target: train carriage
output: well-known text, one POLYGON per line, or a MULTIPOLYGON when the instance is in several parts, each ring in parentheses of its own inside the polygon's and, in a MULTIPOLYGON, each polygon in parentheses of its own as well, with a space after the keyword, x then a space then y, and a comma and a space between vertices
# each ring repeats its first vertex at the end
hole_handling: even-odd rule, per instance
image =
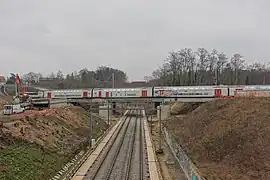
POLYGON ((93 91, 93 98, 135 98, 148 97, 152 97, 152 87, 148 87, 150 88, 113 88, 109 89, 103 88, 94 88, 93 91))
POLYGON ((235 97, 239 94, 245 91, 270 91, 270 85, 220 85, 218 86, 173 86, 153 87, 131 88, 96 88, 85 90, 81 89, 69 90, 53 90, 44 92, 44 97, 51 98, 59 99, 64 98, 95 98, 99 99, 116 98, 152 98, 150 97, 159 98, 218 98, 235 97))
POLYGON ((114 98, 119 98, 127 96, 126 95, 126 89, 122 88, 118 88, 116 89, 112 89, 111 93, 111 97, 114 98))
POLYGON ((87 90, 84 90, 79 89, 75 90, 57 90, 47 91, 44 93, 46 97, 47 94, 47 98, 57 99, 68 98, 73 98, 71 99, 78 98, 91 98, 91 91, 87 90))
POLYGON ((145 87, 147 88, 141 87, 143 88, 134 88, 126 89, 126 95, 125 97, 129 98, 133 97, 138 98, 143 98, 152 97, 152 87, 145 87))
POLYGON ((228 96, 228 88, 223 86, 174 86, 170 87, 154 87, 153 91, 153 95, 154 97, 158 97, 177 98, 206 98, 223 97, 228 96))
POLYGON ((184 87, 186 86, 179 87, 181 86, 173 86, 171 87, 154 87, 153 91, 153 95, 154 97, 169 98, 179 98, 179 97, 183 98, 202 97, 213 97, 214 95, 214 93, 213 88, 209 87, 199 87, 193 86, 195 87, 188 86, 184 87))
POLYGON ((111 96, 112 89, 104 88, 93 88, 92 91, 92 98, 110 98, 111 96))

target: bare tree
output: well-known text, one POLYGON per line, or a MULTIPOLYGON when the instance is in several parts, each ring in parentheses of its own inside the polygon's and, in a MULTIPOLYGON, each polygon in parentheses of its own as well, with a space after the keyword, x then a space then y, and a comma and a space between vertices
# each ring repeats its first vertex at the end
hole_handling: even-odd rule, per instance
POLYGON ((52 72, 48 77, 52 79, 56 78, 56 75, 52 72))
POLYGON ((244 68, 244 64, 245 60, 244 61, 243 56, 238 53, 236 53, 232 56, 231 61, 231 65, 232 69, 234 72, 234 82, 232 83, 236 84, 238 83, 239 77, 238 78, 239 74, 239 71, 244 68))
POLYGON ((256 63, 250 65, 246 65, 243 57, 238 52, 231 57, 228 63, 228 58, 223 52, 219 53, 214 49, 209 53, 205 48, 199 48, 197 52, 192 52, 192 50, 188 48, 184 48, 177 51, 170 52, 164 63, 162 67, 156 70, 152 73, 153 79, 149 81, 162 82, 163 85, 198 85, 227 84, 270 84, 270 63, 266 64, 256 63))
POLYGON ((213 49, 209 55, 208 67, 209 71, 209 82, 207 82, 211 85, 214 84, 217 84, 217 68, 218 54, 217 50, 213 49))
POLYGON ((57 73, 56 78, 60 79, 58 80, 63 80, 64 78, 63 72, 60 70, 58 70, 57 73))
POLYGON ((42 75, 43 74, 39 73, 30 72, 22 76, 22 80, 25 82, 30 83, 28 84, 33 84, 37 83, 42 76, 42 75))
POLYGON ((197 53, 198 61, 197 67, 198 69, 198 74, 197 72, 198 78, 197 78, 198 80, 198 84, 205 84, 205 77, 206 79, 205 75, 207 70, 207 67, 209 59, 209 52, 204 48, 199 48, 197 53))
POLYGON ((217 64, 216 77, 217 84, 218 86, 221 82, 221 74, 225 74, 223 72, 225 67, 228 62, 228 59, 226 55, 222 52, 223 53, 219 53, 218 56, 217 64))

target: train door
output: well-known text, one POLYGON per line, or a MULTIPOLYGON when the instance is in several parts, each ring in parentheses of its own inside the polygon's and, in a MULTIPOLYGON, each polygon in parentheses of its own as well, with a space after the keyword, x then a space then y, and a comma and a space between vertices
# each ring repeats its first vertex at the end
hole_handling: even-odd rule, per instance
POLYGON ((214 89, 214 96, 217 97, 221 97, 222 95, 222 89, 214 89))
POLYGON ((99 91, 98 93, 98 97, 101 98, 102 98, 102 91, 99 91))
POLYGON ((147 97, 147 90, 142 90, 141 95, 141 97, 147 97))
POLYGON ((84 91, 83 94, 84 99, 86 97, 88 97, 88 91, 84 91))
POLYGON ((50 92, 47 93, 47 98, 52 98, 52 93, 50 92))

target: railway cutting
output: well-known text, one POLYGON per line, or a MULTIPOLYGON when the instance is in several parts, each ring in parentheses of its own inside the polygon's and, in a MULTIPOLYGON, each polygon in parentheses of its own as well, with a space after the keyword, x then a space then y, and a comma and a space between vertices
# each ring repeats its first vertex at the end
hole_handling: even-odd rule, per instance
POLYGON ((146 141, 145 137, 144 120, 141 110, 131 110, 119 125, 114 132, 107 142, 101 142, 106 144, 100 153, 95 154, 95 152, 92 153, 93 160, 89 159, 89 163, 86 163, 82 165, 81 169, 85 169, 83 166, 87 167, 88 169, 86 173, 82 174, 82 172, 77 172, 73 179, 96 180, 104 179, 105 180, 113 179, 134 180, 146 180, 150 179, 148 160, 146 141))

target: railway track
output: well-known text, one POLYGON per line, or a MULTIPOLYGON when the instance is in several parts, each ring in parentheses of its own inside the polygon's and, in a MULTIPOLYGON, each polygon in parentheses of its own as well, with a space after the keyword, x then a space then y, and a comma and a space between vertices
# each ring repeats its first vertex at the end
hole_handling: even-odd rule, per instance
POLYGON ((127 116, 126 118, 113 135, 94 163, 92 165, 83 179, 100 180, 118 179, 129 180, 144 180, 149 179, 147 173, 148 166, 147 163, 146 147, 145 143, 143 126, 143 122, 140 115, 141 114, 140 110, 135 110, 137 115, 131 116, 127 116))

